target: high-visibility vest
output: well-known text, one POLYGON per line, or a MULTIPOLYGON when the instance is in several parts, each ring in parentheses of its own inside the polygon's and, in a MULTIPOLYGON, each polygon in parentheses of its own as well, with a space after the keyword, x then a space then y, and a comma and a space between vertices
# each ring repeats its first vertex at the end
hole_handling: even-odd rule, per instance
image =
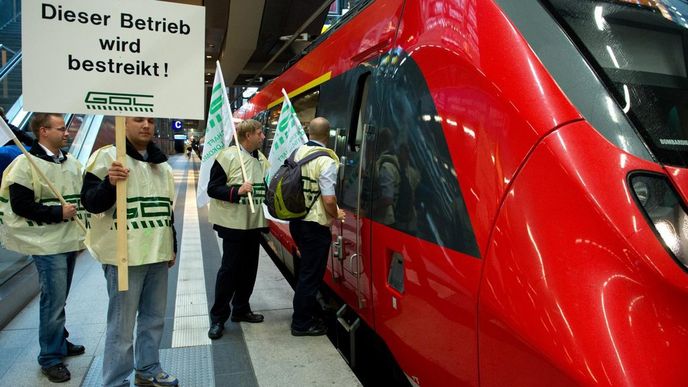
MULTIPOLYGON (((252 194, 255 213, 251 213, 247 195, 241 197, 239 203, 232 203, 211 198, 209 206, 209 219, 210 223, 229 228, 243 230, 261 228, 268 226, 263 211, 263 204, 266 189, 265 174, 269 166, 267 159, 262 153, 258 151, 258 160, 243 150, 242 157, 248 180, 254 185, 252 194)), ((226 185, 240 187, 244 182, 236 146, 232 146, 221 151, 215 159, 221 166, 227 176, 226 185)))
MULTIPOLYGON (((129 170, 127 181, 127 222, 128 266, 136 266, 172 260, 174 251, 172 215, 174 192, 174 181, 171 167, 165 162, 158 164, 137 160, 127 155, 126 166, 129 170)), ((117 265, 117 241, 116 204, 100 214, 89 214, 89 227, 86 238, 86 245, 93 256, 100 262, 106 264, 117 265)), ((94 152, 87 163, 86 170, 102 180, 107 179, 107 172, 116 157, 116 147, 109 145, 94 152)))
MULTIPOLYGON (((46 181, 42 180, 34 169, 25 155, 20 155, 10 164, 3 174, 2 184, 0 190, 0 239, 6 249, 30 255, 48 255, 83 250, 85 233, 73 218, 56 223, 46 223, 38 222, 19 216, 13 212, 9 200, 9 187, 13 184, 19 184, 33 191, 35 201, 48 206, 61 206, 60 202, 50 189, 46 181)), ((77 206, 77 217, 84 223, 86 215, 80 201, 80 192, 83 180, 82 175, 82 166, 78 160, 68 154, 66 160, 61 163, 47 161, 31 155, 36 167, 40 169, 66 201, 77 206)))

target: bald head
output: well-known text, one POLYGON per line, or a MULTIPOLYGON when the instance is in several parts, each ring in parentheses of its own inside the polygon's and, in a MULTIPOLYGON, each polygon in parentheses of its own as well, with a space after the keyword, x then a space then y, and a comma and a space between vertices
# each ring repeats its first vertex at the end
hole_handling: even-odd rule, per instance
POLYGON ((328 120, 322 117, 317 117, 309 122, 308 129, 309 135, 312 140, 318 141, 326 144, 329 138, 330 124, 328 120))

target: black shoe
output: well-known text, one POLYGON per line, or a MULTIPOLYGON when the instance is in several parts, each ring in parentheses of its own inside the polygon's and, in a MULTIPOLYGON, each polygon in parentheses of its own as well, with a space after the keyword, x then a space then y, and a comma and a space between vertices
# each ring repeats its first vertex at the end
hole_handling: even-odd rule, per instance
POLYGON ((42 373, 47 376, 50 381, 54 383, 59 383, 69 381, 71 377, 71 375, 69 371, 64 364, 60 363, 51 367, 45 368, 41 368, 42 373))
POLYGON ((65 356, 76 356, 81 355, 85 353, 85 347, 81 345, 77 345, 67 341, 67 355, 65 356))
POLYGON ((294 336, 321 336, 327 334, 327 327, 321 324, 314 324, 305 330, 300 330, 292 328, 290 333, 294 336))
POLYGON ((208 337, 213 340, 215 340, 221 338, 223 334, 224 327, 222 323, 212 323, 210 328, 208 332, 208 337))
POLYGON ((260 323, 264 321, 264 315, 251 312, 247 313, 237 315, 233 314, 231 318, 232 323, 233 322, 239 322, 260 323))

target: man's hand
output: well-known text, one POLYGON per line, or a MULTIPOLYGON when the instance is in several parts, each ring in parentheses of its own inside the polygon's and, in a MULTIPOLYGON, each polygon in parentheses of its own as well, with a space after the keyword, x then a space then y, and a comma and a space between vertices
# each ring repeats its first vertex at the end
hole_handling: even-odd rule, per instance
POLYGON ((65 220, 73 218, 76 214, 77 213, 77 209, 75 205, 73 204, 69 204, 69 203, 65 205, 62 205, 62 219, 65 220))
POLYGON ((247 192, 251 192, 253 191, 252 184, 251 182, 244 182, 240 187, 238 191, 239 196, 240 195, 243 195, 247 193, 247 192))
POLYGON ((120 162, 114 161, 111 166, 108 170, 108 180, 112 186, 116 186, 117 181, 122 181, 127 179, 129 171, 129 169, 123 167, 123 166, 120 162))
POLYGON ((344 210, 338 208, 337 211, 337 220, 342 220, 342 222, 345 218, 345 214, 344 210))
POLYGON ((168 268, 170 268, 174 266, 176 262, 176 253, 173 253, 172 258, 172 259, 168 261, 168 268))

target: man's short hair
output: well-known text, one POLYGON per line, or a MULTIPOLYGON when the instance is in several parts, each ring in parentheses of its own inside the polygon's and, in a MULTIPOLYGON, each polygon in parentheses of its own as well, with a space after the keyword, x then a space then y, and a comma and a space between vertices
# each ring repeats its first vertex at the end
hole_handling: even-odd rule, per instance
POLYGON ((30 128, 34 135, 36 139, 39 139, 40 127, 48 127, 50 123, 50 117, 53 116, 63 118, 63 115, 59 113, 34 113, 31 119, 30 124, 30 128))
POLYGON ((236 126, 237 134, 239 141, 246 139, 248 135, 253 133, 262 127, 261 123, 253 119, 249 119, 241 122, 236 126))

